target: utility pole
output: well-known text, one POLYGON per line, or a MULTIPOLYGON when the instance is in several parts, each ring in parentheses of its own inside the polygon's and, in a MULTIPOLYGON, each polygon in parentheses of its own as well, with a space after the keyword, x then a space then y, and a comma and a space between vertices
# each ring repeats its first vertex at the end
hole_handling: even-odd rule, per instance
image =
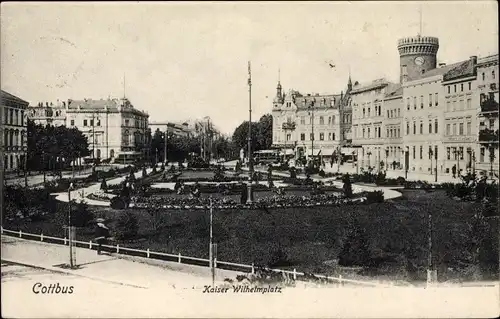
POLYGON ((165 168, 168 164, 167 155, 167 150, 168 134, 168 124, 165 130, 164 137, 164 162, 165 168))
POLYGON ((311 120, 311 159, 314 160, 314 104, 311 104, 310 108, 311 120))
POLYGON ((73 187, 73 183, 70 183, 70 185, 68 189, 68 235, 69 243, 70 263, 70 268, 74 268, 73 255, 73 241, 71 221, 71 191, 73 187))
POLYGON ((252 203, 252 192, 251 188, 252 188, 253 166, 253 159, 251 141, 252 143, 251 133, 252 119, 251 115, 252 111, 251 98, 251 85, 252 87, 251 78, 251 64, 249 60, 248 65, 248 71, 249 79, 248 77, 249 97, 249 114, 248 137, 248 149, 249 171, 249 177, 248 190, 247 203, 252 203))
POLYGON ((95 160, 95 114, 93 109, 92 114, 92 122, 91 120, 92 128, 92 159, 95 160))
POLYGON ((214 261, 213 232, 213 209, 212 198, 210 198, 210 210, 209 208, 210 214, 210 227, 209 256, 209 263, 211 271, 212 278, 212 282, 214 285, 215 277, 215 268, 214 261))
POLYGON ((436 279, 436 273, 433 266, 432 249, 432 214, 429 209, 428 222, 428 262, 427 281, 427 285, 432 284, 436 279))

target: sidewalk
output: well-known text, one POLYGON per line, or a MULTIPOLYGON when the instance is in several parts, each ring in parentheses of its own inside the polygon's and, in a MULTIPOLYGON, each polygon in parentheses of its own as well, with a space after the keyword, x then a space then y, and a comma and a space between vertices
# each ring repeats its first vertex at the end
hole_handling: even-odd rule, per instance
MULTIPOLYGON (((88 187, 76 190, 70 192, 71 198, 78 202, 83 201, 90 205, 96 206, 109 207, 111 202, 107 201, 94 200, 86 198, 87 195, 100 191, 101 182, 96 182, 96 183, 88 187)), ((51 194, 56 196, 56 199, 63 202, 69 202, 68 192, 62 192, 51 194)), ((107 181, 107 185, 115 185, 120 183, 125 180, 126 176, 121 176, 107 181)), ((142 178, 142 171, 140 171, 135 173, 136 179, 142 178)), ((149 175, 152 171, 152 168, 149 168, 146 170, 149 175)))
MULTIPOLYGON (((2 235, 2 245, 1 260, 17 263, 45 269, 109 283, 117 284, 135 288, 150 289, 178 288, 183 289, 201 289, 205 285, 211 284, 210 268, 163 261, 151 260, 155 265, 143 263, 144 258, 131 257, 127 258, 114 254, 97 255, 96 251, 83 248, 76 248, 76 263, 80 268, 74 270, 61 268, 60 265, 69 263, 69 246, 45 243, 27 240, 2 235)), ((216 269, 216 282, 221 282, 226 278, 235 279, 238 272, 216 269)))

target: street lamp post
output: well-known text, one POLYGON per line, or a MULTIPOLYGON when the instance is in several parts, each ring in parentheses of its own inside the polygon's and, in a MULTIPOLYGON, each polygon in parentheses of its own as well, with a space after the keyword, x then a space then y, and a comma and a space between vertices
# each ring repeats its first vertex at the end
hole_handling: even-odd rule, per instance
POLYGON ((73 254, 73 241, 71 221, 71 191, 73 188, 73 183, 70 183, 70 185, 68 189, 68 233, 69 245, 70 263, 70 267, 74 269, 73 254))
POLYGON ((165 130, 164 139, 164 162, 165 168, 168 165, 167 152, 168 132, 168 126, 165 130))
POLYGON ((252 119, 251 115, 252 111, 252 105, 251 100, 252 102, 251 96, 252 98, 251 91, 252 84, 251 79, 251 64, 249 60, 248 65, 248 73, 249 77, 248 80, 249 102, 249 113, 248 136, 248 150, 249 172, 249 181, 247 189, 248 193, 247 198, 247 203, 250 204, 252 203, 252 189, 251 191, 252 185, 253 169, 253 165, 252 144, 251 146, 252 138, 251 132, 252 123, 252 119))
POLYGON ((409 163, 409 146, 406 146, 405 155, 405 181, 408 177, 409 163))

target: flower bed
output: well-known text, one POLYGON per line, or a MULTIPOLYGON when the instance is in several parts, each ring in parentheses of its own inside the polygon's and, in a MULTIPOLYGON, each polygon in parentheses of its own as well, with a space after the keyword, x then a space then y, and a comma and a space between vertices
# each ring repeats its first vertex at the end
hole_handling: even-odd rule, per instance
MULTIPOLYGON (((358 202, 364 202, 368 203, 364 197, 359 197, 350 199, 342 198, 339 192, 334 194, 327 194, 307 196, 285 195, 276 195, 269 197, 257 199, 251 204, 241 204, 230 198, 213 198, 212 201, 214 208, 221 209, 261 209, 287 207, 303 207, 326 206, 335 206, 345 204, 352 204, 358 202)), ((206 197, 199 198, 159 197, 133 197, 131 207, 148 209, 159 208, 190 209, 207 209, 210 204, 210 199, 206 197)))

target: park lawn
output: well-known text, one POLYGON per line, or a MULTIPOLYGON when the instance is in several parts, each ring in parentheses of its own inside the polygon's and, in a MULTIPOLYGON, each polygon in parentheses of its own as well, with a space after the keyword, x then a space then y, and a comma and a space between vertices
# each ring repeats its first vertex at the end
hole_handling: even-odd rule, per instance
MULTIPOLYGON (((213 224, 214 242, 218 244, 217 260, 249 264, 264 265, 332 275, 345 272, 331 266, 327 262, 337 259, 352 225, 365 229, 371 254, 379 262, 360 275, 373 278, 411 281, 425 280, 428 251, 428 214, 432 212, 433 228, 433 252, 439 280, 466 279, 469 271, 470 241, 467 223, 474 214, 474 203, 456 201, 447 197, 443 191, 405 190, 403 199, 368 205, 349 205, 337 207, 285 208, 262 210, 214 210, 213 224), (411 260, 415 266, 412 271, 408 271, 407 263, 411 260)), ((139 234, 137 239, 119 243, 122 247, 139 248, 203 258, 208 258, 209 228, 209 212, 200 210, 183 210, 167 209, 157 216, 142 209, 129 209, 139 220, 139 234), (153 229, 154 224, 158 225, 157 230, 153 229), (159 215, 164 220, 161 224, 159 215)), ((48 220, 17 225, 17 229, 50 235, 62 236, 62 221, 48 220)), ((115 220, 125 212, 106 208, 92 207, 97 216, 115 220)), ((93 234, 90 228, 79 230, 80 240, 92 240, 93 234)), ((491 236, 498 236, 498 219, 494 219, 491 236)))

